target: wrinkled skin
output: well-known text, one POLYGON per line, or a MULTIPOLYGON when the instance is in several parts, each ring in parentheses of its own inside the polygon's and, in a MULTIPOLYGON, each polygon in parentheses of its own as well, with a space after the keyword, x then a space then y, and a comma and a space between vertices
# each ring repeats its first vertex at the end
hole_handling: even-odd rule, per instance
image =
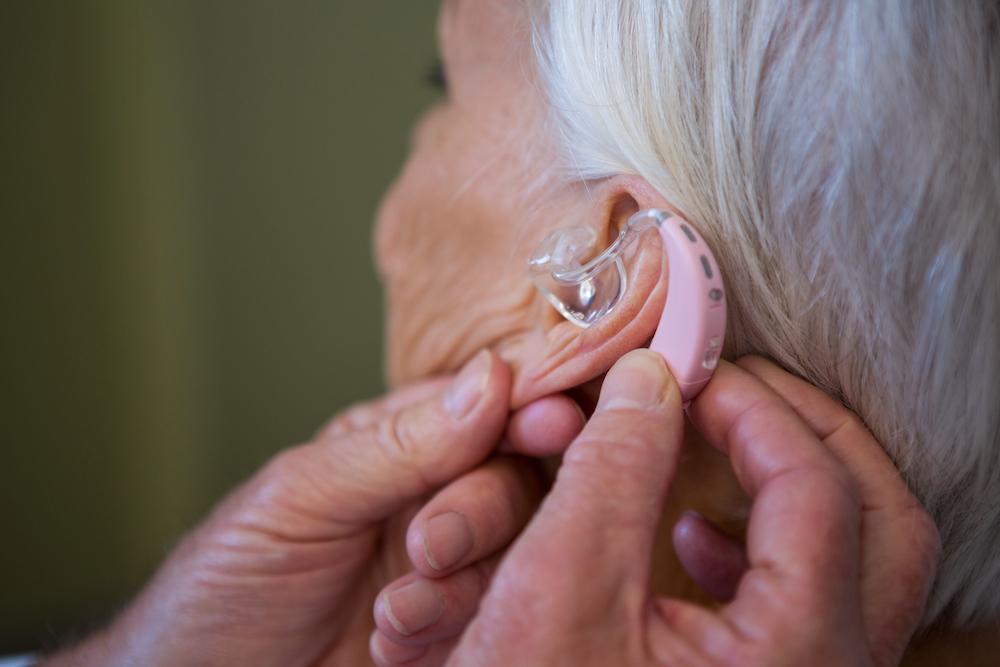
MULTIPOLYGON (((410 158, 383 202, 376 224, 376 260, 387 291, 387 372, 391 384, 398 385, 455 368, 485 345, 499 351, 514 371, 513 407, 554 392, 570 392, 590 411, 600 379, 618 357, 646 342, 657 327, 665 282, 654 241, 629 267, 631 288, 620 311, 601 324, 582 333, 558 317, 533 290, 524 265, 539 240, 552 229, 568 225, 588 224, 606 239, 634 209, 673 206, 640 179, 628 177, 587 183, 568 183, 551 176, 557 152, 546 123, 546 104, 535 76, 525 17, 517 2, 444 1, 439 22, 439 44, 448 82, 447 98, 426 113, 414 128, 410 158)), ((732 532, 741 533, 748 503, 724 460, 703 443, 689 440, 676 477, 656 553, 653 581, 654 589, 696 599, 725 598, 733 585, 724 574, 704 572, 697 588, 685 574, 667 536, 673 523, 684 529, 689 524, 680 509, 694 507, 732 532)), ((684 545, 684 530, 674 536, 683 559, 707 548, 705 542, 684 545)), ((928 657, 949 650, 949 641, 935 636, 928 657)), ((979 643, 985 655, 996 638, 988 629, 979 643)), ((923 664, 918 651, 907 664, 923 664)))
MULTIPOLYGON (((393 391, 381 400, 348 410, 307 444, 284 452, 233 493, 176 548, 147 587, 109 627, 55 656, 46 664, 192 664, 195 656, 204 664, 354 664, 366 660, 376 593, 416 565, 426 567, 423 524, 439 513, 458 512, 471 518, 473 531, 486 535, 448 573, 496 556, 527 521, 540 492, 536 474, 523 461, 503 456, 469 472, 469 446, 485 456, 502 441, 506 451, 538 456, 563 450, 583 425, 576 404, 555 394, 607 371, 620 351, 582 347, 575 331, 539 327, 546 317, 524 273, 525 260, 542 233, 537 220, 561 221, 587 212, 581 186, 547 187, 540 179, 552 165, 551 151, 540 138, 542 103, 529 83, 530 69, 522 56, 526 33, 511 33, 520 18, 506 3, 467 3, 460 14, 444 15, 440 30, 453 86, 449 100, 428 112, 414 132, 412 156, 380 208, 375 257, 389 293, 388 369, 393 391), (505 377, 502 404, 494 394, 491 415, 500 410, 508 424, 477 425, 475 442, 453 441, 454 456, 443 451, 436 405, 450 375, 487 346, 501 353, 513 366, 513 377, 498 358, 494 372, 505 377), (394 507, 389 517, 371 513, 367 489, 394 489, 394 478, 414 473, 414 450, 436 444, 433 457, 422 463, 433 476, 451 468, 448 478, 383 500, 381 508, 394 507), (578 367, 572 379, 560 374, 564 363, 544 365, 551 351, 562 352, 561 362, 598 358, 604 366, 578 367), (361 485, 356 474, 315 476, 331 463, 324 452, 334 450, 342 468, 381 477, 361 485), (421 414, 407 441, 397 425, 408 410, 421 414), (524 196, 530 184, 539 185, 545 197, 524 196), (318 516, 334 522, 336 530, 317 522, 318 516), (397 461, 377 454, 383 449, 402 459, 397 461)), ((652 247, 634 280, 646 297, 658 289, 661 261, 652 247)), ((632 332, 633 348, 644 334, 632 332)), ((655 305, 645 319, 658 315, 655 305)))
POLYGON ((526 273, 526 260, 547 225, 567 220, 561 208, 573 204, 573 191, 568 187, 526 200, 522 193, 545 174, 554 158, 539 129, 544 110, 539 94, 530 84, 530 63, 525 56, 524 27, 511 31, 513 18, 502 2, 462 3, 460 12, 443 12, 439 27, 440 47, 448 81, 447 98, 425 113, 413 130, 411 153, 400 175, 385 197, 379 213, 376 230, 376 262, 388 293, 387 370, 393 386, 452 369, 481 348, 504 343, 537 325, 538 301, 526 273))
MULTIPOLYGON (((670 204, 640 179, 618 178, 584 184, 554 177, 558 153, 548 130, 547 106, 535 75, 526 19, 518 2, 444 2, 439 20, 439 46, 448 84, 447 96, 419 120, 412 131, 410 156, 379 208, 375 234, 375 260, 387 293, 386 367, 392 387, 454 369, 485 345, 497 351, 512 367, 515 381, 510 403, 515 407, 556 392, 571 392, 587 411, 592 408, 601 376, 627 351, 643 345, 652 335, 659 320, 665 283, 659 242, 645 237, 629 268, 630 291, 611 317, 584 332, 563 320, 533 289, 525 264, 540 240, 552 229, 569 225, 588 225, 606 240, 633 210, 653 207, 670 208, 670 204)), ((685 457, 677 485, 701 512, 737 531, 745 511, 745 498, 729 471, 709 448, 703 446, 685 457)), ((697 594, 697 589, 677 565, 666 529, 657 549, 662 566, 654 577, 657 589, 697 594)), ((670 525, 679 518, 680 507, 669 510, 666 519, 670 525)))
POLYGON ((528 280, 526 261, 542 237, 557 226, 587 224, 605 239, 626 215, 642 205, 668 205, 640 182, 617 182, 600 186, 560 181, 553 176, 557 154, 546 133, 546 108, 533 73, 526 23, 517 2, 445 3, 439 24, 440 48, 448 82, 447 98, 426 113, 413 130, 411 156, 381 205, 375 233, 375 259, 387 291, 387 368, 393 386, 452 370, 484 346, 498 350, 515 367, 515 405, 545 394, 570 389, 606 372, 613 361, 652 332, 659 309, 653 298, 644 323, 620 341, 615 338, 658 286, 660 267, 655 251, 632 270, 642 277, 618 320, 596 334, 582 335, 544 304, 528 280), (607 345, 614 344, 599 354, 570 354, 607 345))
MULTIPOLYGON (((394 391, 384 400, 345 413, 307 445, 287 451, 234 493, 181 544, 145 591, 108 630, 52 660, 52 664, 195 664, 324 664, 361 664, 370 648, 386 662, 403 662, 410 647, 394 630, 379 592, 422 577, 435 577, 442 586, 464 585, 466 609, 444 611, 452 633, 467 622, 503 552, 530 519, 541 490, 523 459, 495 458, 475 470, 465 448, 474 442, 478 456, 487 457, 500 439, 508 450, 537 456, 562 451, 582 428, 582 417, 561 393, 572 392, 589 413, 604 375, 620 357, 648 341, 659 322, 667 281, 658 240, 645 238, 628 260, 629 290, 611 316, 585 331, 563 321, 533 292, 524 264, 539 240, 554 227, 584 224, 606 239, 635 209, 672 206, 638 177, 622 176, 589 183, 560 183, 552 177, 556 153, 546 134, 545 105, 533 76, 525 17, 518 1, 445 0, 440 22, 441 50, 450 86, 448 98, 421 118, 413 134, 411 157, 379 209, 375 244, 376 262, 387 288, 387 371, 394 391), (438 403, 444 382, 432 381, 414 398, 413 383, 456 371, 485 347, 496 351, 511 368, 495 361, 489 410, 481 408, 483 423, 443 429, 438 403), (465 515, 476 538, 471 551, 447 567, 434 568, 426 541, 431 518, 448 511, 465 515), (403 447, 394 442, 400 415, 416 414, 403 447), (370 512, 373 488, 388 494, 377 502, 385 514, 370 512), (317 475, 333 459, 349 473, 317 475), (422 484, 396 489, 398 477, 415 476, 422 484), (432 444, 450 443, 463 460, 450 460, 446 449, 432 444), (434 454, 414 468, 414 455, 426 448, 434 454), (395 647, 377 644, 380 638, 400 641, 395 647), (379 455, 380 447, 403 460, 379 455)), ((738 543, 719 547, 725 562, 699 562, 697 555, 723 537, 689 521, 678 542, 698 583, 721 598, 729 597, 745 567, 738 543)), ((690 454, 679 463, 672 494, 687 482, 719 507, 739 515, 744 500, 722 458, 690 454)), ((474 639, 505 630, 487 618, 476 623, 474 639)), ((599 638, 598 625, 576 624, 568 630, 599 638)), ((440 643, 427 664, 441 664, 450 646, 440 643)), ((653 587, 674 592, 678 579, 655 582, 653 587)), ((512 617, 494 602, 489 608, 497 619, 512 617)), ((455 547, 454 534, 434 545, 455 547)), ((507 566, 505 578, 516 577, 519 567, 507 566)))

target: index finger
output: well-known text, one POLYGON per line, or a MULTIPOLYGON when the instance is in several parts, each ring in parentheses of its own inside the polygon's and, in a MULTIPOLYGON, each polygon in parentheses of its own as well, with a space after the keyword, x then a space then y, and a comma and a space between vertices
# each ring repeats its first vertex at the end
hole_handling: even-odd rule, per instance
POLYGON ((857 494, 845 469, 823 446, 814 433, 778 395, 757 378, 734 365, 722 361, 706 389, 690 404, 689 417, 708 442, 728 455, 738 480, 754 501, 747 533, 747 555, 750 566, 730 607, 738 620, 753 623, 787 623, 789 612, 829 621, 831 613, 857 611, 860 510, 857 494))
POLYGON ((761 357, 745 357, 736 362, 738 366, 758 378, 783 399, 849 471, 858 484, 861 500, 866 511, 895 510, 909 510, 917 503, 895 465, 859 418, 842 404, 814 386, 790 374, 761 357))
POLYGON ((783 398, 810 427, 857 481, 862 505, 862 532, 860 590, 864 617, 873 652, 880 658, 879 664, 897 664, 910 636, 920 621, 934 575, 940 544, 936 527, 888 456, 858 416, 817 388, 759 357, 749 357, 737 361, 738 365, 758 378, 783 398))
POLYGON ((352 406, 326 422, 317 432, 315 439, 323 439, 340 436, 350 432, 366 428, 378 422, 384 416, 423 402, 440 393, 447 387, 451 378, 442 376, 426 380, 397 389, 386 396, 352 406))

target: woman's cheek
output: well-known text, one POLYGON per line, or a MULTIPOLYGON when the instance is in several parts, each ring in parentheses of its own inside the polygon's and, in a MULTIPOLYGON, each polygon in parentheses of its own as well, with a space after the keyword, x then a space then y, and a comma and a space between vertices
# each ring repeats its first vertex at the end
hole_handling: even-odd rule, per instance
POLYGON ((410 152, 400 171, 383 196, 378 208, 374 228, 374 251, 376 268, 383 281, 387 281, 407 264, 406 238, 422 216, 421 212, 434 207, 437 194, 445 189, 448 171, 446 167, 450 158, 443 141, 444 137, 442 127, 447 119, 444 105, 437 105, 426 112, 416 121, 410 135, 410 152))
POLYGON ((384 283, 388 283, 398 263, 397 256, 397 244, 394 242, 398 235, 397 231, 399 223, 395 201, 397 197, 396 193, 400 185, 401 175, 392 183, 380 202, 376 215, 373 234, 374 263, 380 279, 384 283))

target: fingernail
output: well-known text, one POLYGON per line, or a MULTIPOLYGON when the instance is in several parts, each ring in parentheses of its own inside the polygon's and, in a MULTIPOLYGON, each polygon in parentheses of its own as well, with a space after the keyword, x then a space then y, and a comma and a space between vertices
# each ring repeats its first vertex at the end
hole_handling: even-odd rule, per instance
POLYGON ((645 349, 630 352, 616 363, 606 377, 601 390, 597 411, 612 409, 635 409, 646 410, 659 406, 664 400, 669 384, 669 373, 663 359, 658 353, 645 349))
POLYGON ((417 580, 386 595, 384 601, 384 610, 387 618, 394 628, 402 635, 411 635, 430 626, 442 616, 444 609, 444 602, 432 584, 423 580, 417 580))
POLYGON ((470 413, 479 401, 484 392, 490 369, 490 360, 488 351, 481 351, 463 369, 446 392, 444 398, 444 406, 447 412, 456 420, 460 420, 470 413))
POLYGON ((435 516, 425 523, 423 541, 426 560, 433 569, 440 571, 448 569, 457 563, 473 549, 473 535, 468 522, 464 516, 456 512, 450 511, 435 516))

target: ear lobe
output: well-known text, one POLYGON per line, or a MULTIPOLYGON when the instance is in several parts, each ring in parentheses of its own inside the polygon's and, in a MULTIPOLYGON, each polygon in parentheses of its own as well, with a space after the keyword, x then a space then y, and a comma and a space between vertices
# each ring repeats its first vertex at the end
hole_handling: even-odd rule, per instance
MULTIPOLYGON (((616 307, 600 321, 585 330, 559 317, 540 295, 540 326, 512 341, 499 352, 515 371, 511 400, 514 409, 546 395, 566 391, 605 374, 619 358, 629 351, 647 345, 659 323, 667 292, 667 263, 659 236, 655 234, 643 234, 626 265, 627 288, 616 307)), ((602 188, 593 218, 584 223, 601 227, 599 238, 611 239, 631 214, 645 208, 669 208, 663 198, 642 178, 624 176, 609 179, 602 188)))

